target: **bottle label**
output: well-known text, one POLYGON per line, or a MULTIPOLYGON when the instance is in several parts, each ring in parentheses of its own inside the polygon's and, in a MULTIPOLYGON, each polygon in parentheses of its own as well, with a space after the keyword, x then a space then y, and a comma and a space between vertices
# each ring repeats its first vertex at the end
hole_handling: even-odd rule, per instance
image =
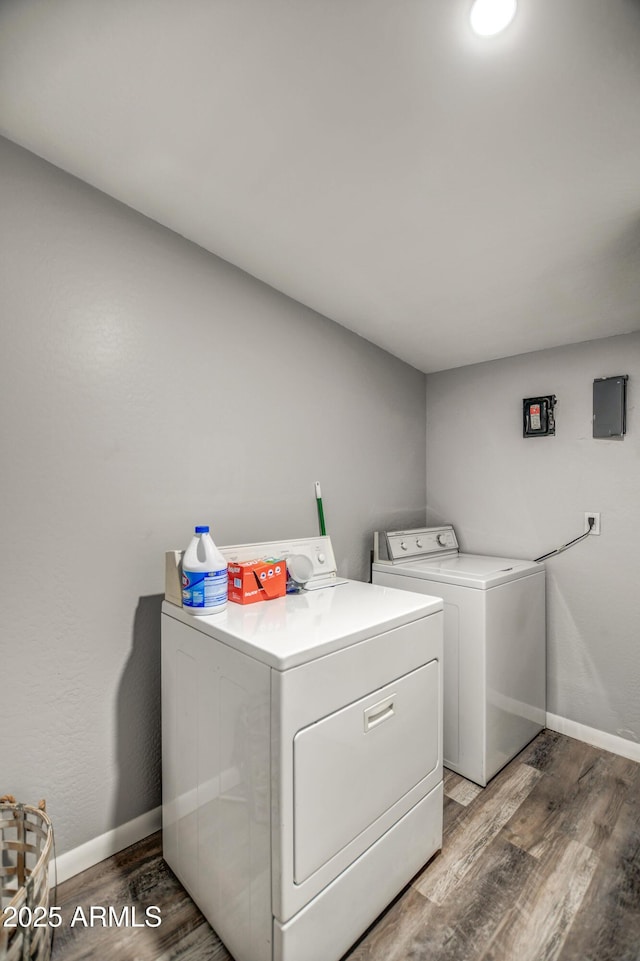
POLYGON ((211 572, 200 572, 183 571, 182 578, 182 590, 183 606, 192 609, 205 608, 223 605, 227 600, 228 577, 227 568, 211 572))

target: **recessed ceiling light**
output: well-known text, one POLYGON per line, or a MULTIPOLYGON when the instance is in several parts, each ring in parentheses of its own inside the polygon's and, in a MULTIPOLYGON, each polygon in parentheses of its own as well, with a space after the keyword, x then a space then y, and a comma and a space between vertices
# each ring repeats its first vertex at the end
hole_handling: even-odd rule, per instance
POLYGON ((471 26, 475 33, 481 36, 492 36, 500 32, 507 27, 515 15, 518 0, 475 0, 470 15, 471 26))

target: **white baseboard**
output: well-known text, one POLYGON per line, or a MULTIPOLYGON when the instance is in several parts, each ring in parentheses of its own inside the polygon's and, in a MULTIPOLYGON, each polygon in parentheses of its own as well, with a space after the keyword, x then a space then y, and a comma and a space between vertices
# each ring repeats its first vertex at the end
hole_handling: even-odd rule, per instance
POLYGON ((546 713, 546 727, 551 730, 557 732, 634 761, 640 762, 640 743, 629 740, 620 736, 601 731, 557 715, 546 713))
POLYGON ((59 884, 140 840, 159 830, 162 822, 162 809, 160 806, 71 850, 60 855, 51 861, 49 871, 49 885, 59 884))

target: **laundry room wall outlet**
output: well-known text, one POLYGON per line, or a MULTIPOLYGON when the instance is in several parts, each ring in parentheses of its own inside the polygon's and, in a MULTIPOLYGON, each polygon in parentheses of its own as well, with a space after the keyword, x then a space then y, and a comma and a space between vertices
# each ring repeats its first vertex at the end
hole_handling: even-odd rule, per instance
POLYGON ((584 529, 585 533, 589 531, 590 519, 593 519, 593 524, 589 533, 596 535, 600 535, 601 531, 601 516, 599 512, 585 512, 584 517, 584 529))

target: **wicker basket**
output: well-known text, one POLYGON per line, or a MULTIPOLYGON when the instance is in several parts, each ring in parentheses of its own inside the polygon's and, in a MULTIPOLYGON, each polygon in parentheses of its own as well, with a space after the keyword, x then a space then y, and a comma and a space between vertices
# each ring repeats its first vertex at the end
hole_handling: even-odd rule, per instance
POLYGON ((49 889, 48 868, 53 842, 53 831, 51 822, 45 811, 45 802, 41 801, 38 808, 16 803, 11 795, 0 798, 0 929, 0 961, 46 961, 50 958, 52 928, 49 924, 49 889), (40 919, 40 925, 33 923, 34 919, 40 919), (16 926, 5 927, 6 921, 16 926))

